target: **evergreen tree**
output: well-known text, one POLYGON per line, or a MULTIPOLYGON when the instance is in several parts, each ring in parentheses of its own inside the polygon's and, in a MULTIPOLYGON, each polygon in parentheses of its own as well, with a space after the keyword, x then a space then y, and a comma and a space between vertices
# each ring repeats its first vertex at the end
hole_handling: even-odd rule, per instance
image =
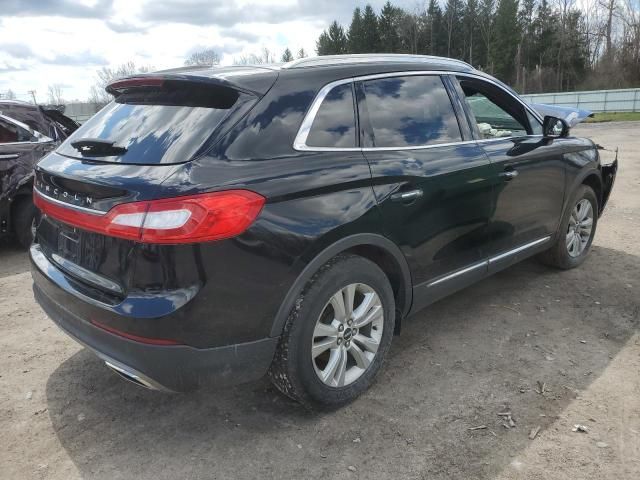
POLYGON ((538 6, 537 16, 533 23, 532 27, 534 32, 534 41, 532 47, 533 62, 540 67, 546 67, 551 65, 555 56, 555 47, 554 43, 556 36, 556 32, 558 25, 557 17, 546 0, 542 0, 538 6))
POLYGON ((424 21, 425 28, 425 32, 424 36, 426 41, 424 54, 432 55, 441 55, 445 54, 446 46, 443 41, 444 37, 444 26, 442 10, 437 0, 430 0, 426 13, 426 17, 424 21))
MULTIPOLYGON (((320 55, 330 54, 380 52, 430 54, 464 59, 478 68, 501 78, 519 90, 527 93, 582 88, 632 87, 640 83, 640 30, 631 11, 629 20, 619 15, 614 18, 610 15, 620 0, 599 0, 603 15, 594 17, 587 7, 574 0, 558 2, 547 0, 431 0, 421 13, 405 11, 387 0, 378 17, 369 4, 364 9, 356 8, 347 32, 335 21, 317 39, 317 50, 320 55), (620 31, 619 40, 611 33, 616 26, 620 31)), ((307 55, 302 49, 298 57, 307 55)))
POLYGON ((462 22, 463 24, 463 53, 462 58, 472 64, 477 63, 480 59, 478 55, 482 41, 478 22, 479 12, 478 0, 468 0, 464 10, 462 22))
POLYGON ((499 78, 508 83, 515 79, 515 68, 518 45, 521 37, 519 24, 517 20, 518 12, 518 0, 499 0, 495 17, 495 34, 494 43, 492 47, 492 59, 495 69, 495 73, 499 78))
POLYGON ((283 53, 281 59, 282 62, 289 62, 294 60, 294 58, 289 48, 287 47, 283 53))
POLYGON ((447 2, 444 13, 445 26, 447 35, 446 44, 446 57, 460 58, 462 54, 461 22, 462 2, 461 0, 447 0, 447 2))
POLYGON ((388 0, 382 10, 379 18, 378 25, 380 48, 380 52, 393 53, 401 52, 400 38, 398 31, 399 21, 404 12, 395 6, 394 8, 388 0))
POLYGON ((316 48, 318 55, 334 55, 347 53, 348 49, 347 40, 343 27, 338 24, 335 20, 329 27, 328 31, 324 31, 320 36, 316 44, 316 48))
POLYGON ((304 48, 300 48, 298 52, 297 53, 296 58, 298 59, 305 58, 308 56, 304 48))
POLYGON ((493 49, 495 33, 494 34, 495 12, 495 0, 481 0, 479 10, 479 28, 482 39, 482 43, 479 52, 479 64, 483 66, 483 69, 491 73, 492 73, 494 69, 492 64, 493 58, 492 48, 493 49))
POLYGON ((362 27, 363 33, 362 37, 363 39, 364 51, 370 53, 379 51, 380 46, 380 42, 378 30, 378 19, 371 5, 367 4, 362 15, 362 27))
POLYGON ((348 48, 350 53, 364 53, 365 49, 362 13, 359 7, 355 7, 348 33, 348 48))

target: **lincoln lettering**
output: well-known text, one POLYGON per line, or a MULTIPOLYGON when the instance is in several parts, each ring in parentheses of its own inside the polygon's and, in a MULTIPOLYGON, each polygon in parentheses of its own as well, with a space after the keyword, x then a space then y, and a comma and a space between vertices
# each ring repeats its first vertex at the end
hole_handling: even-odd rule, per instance
POLYGON ((61 190, 56 187, 52 187, 39 180, 36 181, 36 186, 41 192, 58 199, 61 197, 66 200, 70 199, 78 203, 83 203, 86 205, 92 205, 93 201, 92 197, 88 196, 82 196, 76 193, 70 193, 67 191, 61 190))

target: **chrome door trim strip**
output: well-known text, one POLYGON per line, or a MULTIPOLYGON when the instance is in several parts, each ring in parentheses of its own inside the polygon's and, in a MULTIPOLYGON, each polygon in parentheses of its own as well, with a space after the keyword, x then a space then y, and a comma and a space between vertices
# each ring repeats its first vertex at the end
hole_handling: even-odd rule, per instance
MULTIPOLYGON (((413 71, 405 71, 381 73, 346 78, 330 82, 320 89, 306 114, 294 140, 293 146, 294 150, 318 152, 329 151, 339 152, 362 151, 407 150, 413 150, 482 142, 487 141, 493 141, 525 137, 506 137, 494 139, 482 139, 441 144, 401 147, 315 147, 306 145, 307 138, 316 115, 324 99, 333 88, 351 82, 402 76, 411 76, 434 75, 442 76, 447 75, 471 77, 487 82, 499 88, 519 103, 537 119, 542 123, 540 115, 529 105, 498 82, 484 75, 467 72, 461 72, 441 70, 417 70, 413 71)), ((526 135, 527 137, 536 137, 540 135, 526 135)))
POLYGON ((33 191, 38 195, 47 201, 64 207, 80 211, 94 215, 99 216, 106 215, 107 212, 97 210, 79 206, 58 200, 42 193, 38 189, 34 188, 33 191))
POLYGON ((479 263, 478 263, 454 272, 429 283, 428 283, 427 287, 432 287, 452 279, 470 272, 482 267, 488 267, 488 261, 484 261, 479 263))
POLYGON ((547 236, 528 243, 493 257, 488 260, 489 264, 491 264, 508 257, 528 249, 546 242, 550 240, 551 236, 547 236))
POLYGON ((428 283, 426 287, 432 287, 470 272, 482 267, 487 267, 492 264, 515 254, 549 241, 552 236, 546 236, 502 253, 487 260, 471 265, 428 283))

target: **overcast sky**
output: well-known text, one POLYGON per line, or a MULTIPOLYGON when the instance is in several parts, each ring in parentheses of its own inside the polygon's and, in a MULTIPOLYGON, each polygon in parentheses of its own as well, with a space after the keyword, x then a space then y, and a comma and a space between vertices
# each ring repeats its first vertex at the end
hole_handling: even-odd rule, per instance
MULTIPOLYGON (((189 53, 203 47, 214 47, 222 57, 222 64, 232 64, 234 57, 260 52, 263 47, 269 48, 279 56, 287 46, 295 53, 302 47, 311 55, 315 54, 315 42, 319 34, 334 19, 348 25, 354 7, 370 3, 378 12, 385 0, 356 1, 336 0, 54 0, 0 0, 0 93, 11 89, 22 99, 28 99, 28 90, 35 90, 39 102, 47 102, 47 85, 57 83, 63 85, 63 97, 68 100, 88 98, 90 86, 94 83, 96 70, 104 66, 116 66, 130 60, 142 65, 151 65, 158 69, 181 66, 189 53)), ((393 4, 413 8, 419 0, 401 0, 393 4)))

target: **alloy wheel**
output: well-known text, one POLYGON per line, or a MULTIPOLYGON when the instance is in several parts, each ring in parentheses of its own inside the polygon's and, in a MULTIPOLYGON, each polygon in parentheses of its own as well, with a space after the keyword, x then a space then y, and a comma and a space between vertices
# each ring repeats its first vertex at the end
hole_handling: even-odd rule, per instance
POLYGON ((584 198, 577 203, 572 212, 569 222, 566 238, 566 244, 567 250, 570 256, 575 258, 582 254, 588 244, 592 233, 594 216, 593 208, 590 201, 584 198))
POLYGON ((360 283, 355 283, 346 286, 335 293, 326 304, 316 323, 313 334, 311 354, 315 372, 323 383, 332 387, 344 387, 356 381, 372 363, 378 351, 382 337, 384 321, 384 310, 379 296, 370 286, 360 283))

